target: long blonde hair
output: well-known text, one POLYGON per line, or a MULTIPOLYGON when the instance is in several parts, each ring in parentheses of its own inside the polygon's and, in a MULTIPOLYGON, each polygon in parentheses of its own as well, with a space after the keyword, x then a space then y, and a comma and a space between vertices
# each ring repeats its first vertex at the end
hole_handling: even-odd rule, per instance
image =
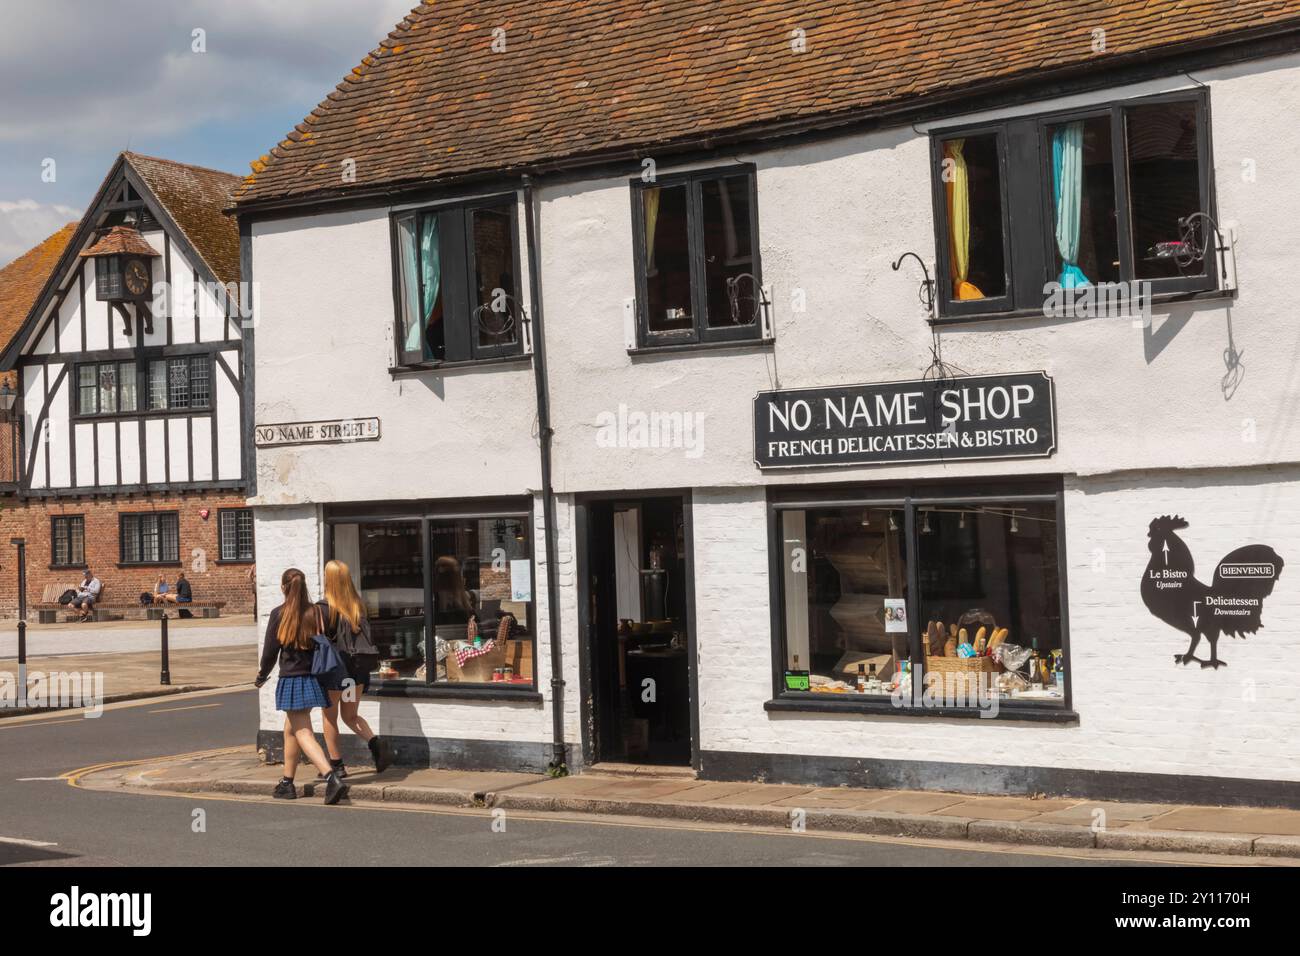
POLYGON ((332 619, 342 618, 347 621, 354 635, 360 631, 362 620, 365 616, 365 608, 354 585, 348 566, 343 561, 331 560, 325 564, 325 599, 329 606, 332 619))

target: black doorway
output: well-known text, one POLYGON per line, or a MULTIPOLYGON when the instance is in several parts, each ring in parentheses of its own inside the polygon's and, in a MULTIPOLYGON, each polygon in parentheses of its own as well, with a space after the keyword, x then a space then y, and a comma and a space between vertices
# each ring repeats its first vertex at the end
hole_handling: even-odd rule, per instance
POLYGON ((690 766, 693 760, 693 638, 689 501, 681 495, 589 500, 585 504, 584 635, 589 707, 590 756, 596 762, 690 766))

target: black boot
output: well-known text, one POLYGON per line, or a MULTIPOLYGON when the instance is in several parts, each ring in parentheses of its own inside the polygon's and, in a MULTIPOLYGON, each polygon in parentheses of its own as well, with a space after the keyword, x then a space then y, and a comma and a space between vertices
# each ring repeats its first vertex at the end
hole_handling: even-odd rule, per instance
POLYGON ((368 746, 372 755, 377 773, 383 772, 392 762, 392 752, 390 744, 377 734, 368 741, 368 746))
POLYGON ((277 785, 273 793, 273 797, 279 799, 296 799, 296 789, 294 783, 288 778, 282 778, 277 785))
POLYGON ((337 771, 332 771, 326 778, 326 787, 324 799, 325 805, 332 805, 337 803, 348 794, 349 788, 342 780, 337 771))

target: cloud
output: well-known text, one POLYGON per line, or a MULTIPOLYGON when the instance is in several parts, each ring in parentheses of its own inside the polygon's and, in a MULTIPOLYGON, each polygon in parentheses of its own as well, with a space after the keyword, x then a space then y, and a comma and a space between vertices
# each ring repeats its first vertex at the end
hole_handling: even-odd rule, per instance
POLYGON ((82 214, 79 210, 60 204, 42 204, 30 199, 26 199, 15 202, 0 201, 0 268, 59 230, 69 222, 79 220, 82 214))
POLYGON ((154 0, 119 0, 113 3, 85 3, 78 0, 45 0, 41 3, 8 5, 0 38, 0 89, 10 90, 0 125, 0 143, 25 144, 54 157, 71 145, 106 139, 115 150, 126 136, 165 136, 240 117, 242 111, 269 109, 277 104, 294 105, 304 115, 415 5, 413 0, 192 0, 159 4, 154 0))

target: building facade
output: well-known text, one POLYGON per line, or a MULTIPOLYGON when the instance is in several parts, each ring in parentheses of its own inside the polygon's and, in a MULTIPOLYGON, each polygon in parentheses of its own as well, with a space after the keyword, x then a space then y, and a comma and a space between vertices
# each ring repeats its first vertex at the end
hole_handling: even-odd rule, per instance
MULTIPOLYGON (((1298 713, 1288 622, 1300 609, 1293 559, 1300 538, 1297 346, 1285 293, 1297 200, 1267 178, 1286 167, 1294 139, 1271 119, 1300 89, 1300 11, 1182 12, 1177 44, 1157 39, 1174 5, 1112 5, 1073 50, 1041 48, 1041 31, 1074 15, 1046 2, 1026 14, 980 13, 981 58, 933 24, 880 24, 866 5, 848 5, 800 32, 772 12, 727 25, 713 9, 667 18, 629 50, 584 46, 581 93, 543 95, 539 115, 506 113, 499 143, 449 107, 437 132, 454 148, 429 157, 418 143, 358 154, 350 132, 391 90, 474 74, 473 101, 513 97, 485 39, 454 35, 455 14, 419 8, 250 178, 237 198, 246 257, 260 286, 255 514, 263 567, 302 566, 316 588, 324 559, 346 559, 386 642, 366 716, 414 763, 533 769, 630 761, 691 766, 702 778, 1296 805, 1300 766, 1277 728, 1298 713), (924 40, 950 68, 937 78, 905 50, 924 40), (661 91, 642 84, 653 68, 686 71, 661 91), (762 78, 795 73, 825 98, 762 78), (335 175, 343 159, 355 159, 356 182, 335 175), (738 116, 727 90, 749 91, 738 116)), ((533 34, 520 39, 510 75, 569 76, 533 34)), ((266 689, 259 740, 275 753, 279 722, 266 689)), ((576 11, 541 30, 582 32, 576 11)), ((275 575, 260 582, 263 609, 277 603, 275 575)))
MULTIPOLYGON (((9 536, 27 541, 28 606, 51 602, 89 567, 105 585, 101 605, 138 606, 141 592, 152 592, 159 578, 186 572, 197 602, 224 602, 228 613, 252 611, 253 519, 245 504, 245 390, 237 226, 222 212, 239 180, 228 174, 125 152, 117 159, 84 217, 6 269, 5 314, 12 319, 1 363, 18 391, 9 429, 13 464, 12 496, 0 515, 9 536)), ((6 559, 0 608, 12 615, 17 609, 17 578, 6 559)))

